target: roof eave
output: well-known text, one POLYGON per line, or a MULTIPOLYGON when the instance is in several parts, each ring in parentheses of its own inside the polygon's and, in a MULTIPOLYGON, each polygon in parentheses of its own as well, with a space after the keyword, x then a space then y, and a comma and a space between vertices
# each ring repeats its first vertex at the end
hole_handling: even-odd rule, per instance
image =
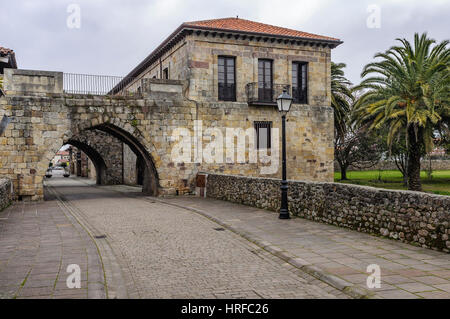
POLYGON ((186 28, 203 31, 227 32, 229 33, 244 34, 255 36, 268 37, 285 39, 301 41, 310 42, 314 42, 332 45, 335 45, 335 47, 343 43, 340 39, 324 39, 304 37, 299 37, 283 35, 266 33, 253 32, 249 31, 234 30, 217 28, 202 26, 198 26, 186 24, 183 24, 186 28))

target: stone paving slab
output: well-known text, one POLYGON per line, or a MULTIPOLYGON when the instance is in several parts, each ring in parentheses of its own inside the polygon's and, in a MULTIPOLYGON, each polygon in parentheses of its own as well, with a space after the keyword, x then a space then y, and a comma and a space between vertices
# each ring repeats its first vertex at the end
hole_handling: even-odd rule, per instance
POLYGON ((318 268, 323 273, 335 276, 369 292, 376 298, 429 298, 450 299, 450 254, 422 248, 346 229, 298 218, 285 221, 279 220, 276 213, 228 202, 206 198, 188 197, 163 198, 166 203, 202 211, 206 215, 218 220, 243 233, 247 234, 270 247, 275 246, 286 255, 290 255, 301 260, 300 264, 318 268), (367 266, 372 264, 380 265, 381 272, 381 288, 369 289, 366 284, 368 275, 367 266))
POLYGON ((89 254, 88 250, 97 252, 95 245, 89 236, 71 216, 66 214, 57 201, 50 196, 46 202, 32 203, 19 202, 14 204, 0 213, 0 298, 36 299, 46 298, 50 299, 87 298, 88 294, 92 294, 99 298, 106 298, 106 291, 102 267, 91 267, 91 265, 101 265, 99 254, 89 254), (68 289, 66 282, 68 276, 67 267, 72 264, 80 265, 81 272, 81 288, 68 289))
MULTIPOLYGON (((130 194, 121 194, 111 186, 93 187, 87 183, 72 178, 64 180, 54 180, 47 182, 60 193, 70 205, 76 208, 87 222, 104 235, 121 262, 122 271, 129 273, 126 285, 137 285, 137 294, 131 298, 180 298, 185 299, 246 298, 349 298, 346 294, 302 271, 230 231, 218 229, 219 225, 198 214, 186 209, 174 207, 130 194)), ((134 188, 126 188, 132 192, 134 188)))

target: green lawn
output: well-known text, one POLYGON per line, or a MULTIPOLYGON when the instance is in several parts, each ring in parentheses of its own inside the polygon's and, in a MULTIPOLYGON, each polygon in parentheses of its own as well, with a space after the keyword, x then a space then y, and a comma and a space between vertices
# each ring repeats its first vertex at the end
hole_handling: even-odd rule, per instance
MULTIPOLYGON (((402 182, 402 174, 398 171, 349 171, 347 174, 348 181, 340 181, 341 176, 340 172, 335 172, 335 181, 338 182, 369 186, 390 189, 401 189, 406 190, 406 188, 402 182)), ((421 173, 423 187, 424 191, 437 194, 450 196, 450 170, 444 170, 442 171, 433 171, 433 175, 431 180, 427 178, 427 174, 423 170, 421 173)))

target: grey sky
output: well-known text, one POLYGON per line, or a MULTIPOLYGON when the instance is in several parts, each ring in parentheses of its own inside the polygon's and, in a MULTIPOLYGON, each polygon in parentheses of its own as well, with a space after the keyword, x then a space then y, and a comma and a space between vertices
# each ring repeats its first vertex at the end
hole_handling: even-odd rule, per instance
POLYGON ((218 0, 135 0, 131 1, 107 0, 0 0, 0 45, 15 50, 19 68, 62 71, 76 73, 115 75, 125 75, 145 57, 182 22, 233 16, 319 34, 340 38, 345 42, 331 53, 333 61, 347 63, 347 75, 355 84, 360 81, 359 75, 364 64, 371 61, 375 52, 384 51, 395 43, 394 39, 398 37, 412 38, 414 33, 427 31, 429 35, 439 41, 450 38, 450 0, 444 0, 314 0, 218 0), (70 3, 79 4, 81 9, 81 29, 69 29, 65 23, 68 17, 67 8, 70 3), (381 9, 381 28, 369 29, 366 24, 368 16, 367 9, 370 4, 377 4, 381 9))

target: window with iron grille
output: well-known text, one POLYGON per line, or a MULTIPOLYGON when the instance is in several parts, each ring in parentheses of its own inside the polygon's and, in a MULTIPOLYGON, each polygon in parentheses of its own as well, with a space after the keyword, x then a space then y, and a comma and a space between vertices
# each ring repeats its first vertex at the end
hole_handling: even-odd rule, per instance
POLYGON ((236 101, 236 95, 235 72, 235 57, 229 57, 219 56, 218 61, 218 99, 224 101, 236 101))
POLYGON ((307 94, 308 88, 308 62, 293 62, 292 67, 292 88, 293 102, 301 104, 308 104, 308 98, 307 94))
POLYGON ((272 122, 268 121, 256 121, 255 120, 254 125, 256 132, 256 148, 257 150, 264 149, 270 149, 271 147, 271 134, 272 122))

